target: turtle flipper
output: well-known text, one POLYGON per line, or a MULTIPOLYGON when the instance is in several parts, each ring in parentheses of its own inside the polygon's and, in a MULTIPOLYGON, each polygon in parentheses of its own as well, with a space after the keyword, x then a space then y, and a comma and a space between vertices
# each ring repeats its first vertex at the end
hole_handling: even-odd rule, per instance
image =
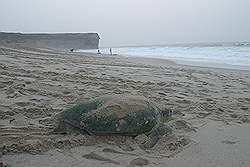
POLYGON ((152 130, 150 134, 148 135, 149 139, 147 142, 140 146, 140 148, 144 150, 152 148, 155 146, 161 137, 161 136, 168 135, 172 134, 172 129, 167 125, 162 124, 160 125, 156 128, 152 130))

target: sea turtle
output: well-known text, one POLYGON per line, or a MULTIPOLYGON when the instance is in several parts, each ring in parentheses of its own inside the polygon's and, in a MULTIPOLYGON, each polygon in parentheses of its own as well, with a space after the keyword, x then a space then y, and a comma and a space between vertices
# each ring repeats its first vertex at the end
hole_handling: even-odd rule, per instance
POLYGON ((161 135, 167 134, 172 132, 170 128, 162 124, 161 123, 162 112, 161 111, 157 104, 145 98, 140 96, 118 95, 107 95, 99 97, 86 101, 82 102, 70 108, 63 111, 56 116, 57 122, 57 126, 53 132, 65 133, 75 131, 82 133, 86 133, 92 135, 117 135, 136 136, 141 134, 145 134, 149 136, 152 140, 145 145, 146 147, 150 147, 155 144, 161 135))

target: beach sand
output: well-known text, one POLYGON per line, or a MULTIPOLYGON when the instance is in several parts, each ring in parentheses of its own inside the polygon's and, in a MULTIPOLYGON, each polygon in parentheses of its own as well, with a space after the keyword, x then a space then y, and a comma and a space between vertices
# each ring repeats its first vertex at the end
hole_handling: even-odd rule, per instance
POLYGON ((0 47, 0 162, 15 167, 23 166, 30 167, 59 166, 63 167, 102 166, 163 166, 178 167, 182 166, 189 167, 207 166, 234 167, 245 167, 250 166, 250 72, 248 71, 178 65, 171 61, 156 59, 137 58, 79 53, 68 53, 57 51, 34 48, 14 48, 0 47), (148 136, 142 135, 137 137, 107 136, 98 137, 78 134, 58 135, 48 134, 54 126, 53 116, 68 107, 80 101, 107 94, 124 94, 141 95, 166 107, 166 112, 172 112, 172 118, 168 123, 173 129, 175 133, 171 136, 164 136, 153 149, 145 150, 140 149, 139 145, 145 141, 148 136))

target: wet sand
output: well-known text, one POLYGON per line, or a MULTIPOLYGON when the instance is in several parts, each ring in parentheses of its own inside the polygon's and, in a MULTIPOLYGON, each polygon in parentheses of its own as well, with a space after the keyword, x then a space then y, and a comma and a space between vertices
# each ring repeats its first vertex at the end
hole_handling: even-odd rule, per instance
POLYGON ((68 53, 32 48, 13 48, 0 47, 0 161, 13 166, 106 166, 134 166, 138 164, 150 166, 249 166, 250 124, 250 71, 199 67, 180 65, 170 61, 157 59, 128 58, 124 57, 78 53, 68 53), (133 137, 98 137, 83 135, 52 135, 48 133, 54 126, 53 116, 67 107, 78 102, 105 94, 124 94, 141 95, 164 106, 174 113, 169 123, 174 130, 174 136, 164 136, 155 147, 146 151, 139 148, 138 145, 145 140, 146 136, 133 137), (114 151, 107 152, 110 149, 114 151))

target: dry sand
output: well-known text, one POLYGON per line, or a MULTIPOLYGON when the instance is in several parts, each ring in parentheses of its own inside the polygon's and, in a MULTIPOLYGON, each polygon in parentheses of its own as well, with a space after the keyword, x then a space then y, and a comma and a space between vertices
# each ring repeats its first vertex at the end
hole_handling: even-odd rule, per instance
POLYGON ((134 166, 138 165, 153 166, 185 166, 189 167, 208 166, 242 167, 250 165, 250 72, 246 71, 198 67, 179 65, 170 61, 155 59, 129 58, 124 57, 76 53, 65 53, 33 48, 13 48, 0 47, 0 161, 13 167, 23 166, 28 167, 60 166, 64 167, 75 166, 134 166), (47 133, 55 126, 52 116, 78 101, 99 96, 105 94, 125 94, 140 95, 165 106, 169 110, 165 112, 173 111, 173 118, 169 123, 174 130, 174 135, 163 137, 154 148, 145 151, 139 148, 139 144, 145 141, 147 137, 142 135, 135 138, 129 137, 97 137, 73 134, 67 135, 51 135, 47 133))

